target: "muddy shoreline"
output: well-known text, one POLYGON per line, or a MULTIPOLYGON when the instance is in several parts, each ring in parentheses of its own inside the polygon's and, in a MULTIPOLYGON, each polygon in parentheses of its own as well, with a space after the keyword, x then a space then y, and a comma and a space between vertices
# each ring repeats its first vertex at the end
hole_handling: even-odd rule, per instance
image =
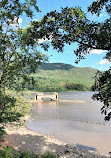
POLYGON ((52 136, 47 136, 34 131, 30 130, 25 126, 21 126, 20 128, 7 128, 6 131, 7 132, 6 141, 4 142, 4 146, 11 146, 15 149, 20 151, 24 150, 28 150, 29 152, 34 153, 38 155, 38 154, 42 154, 46 152, 47 151, 53 152, 55 154, 60 158, 77 158, 75 157, 82 158, 107 158, 108 156, 101 155, 98 153, 86 150, 80 149, 76 147, 73 145, 67 144, 59 140, 52 136))

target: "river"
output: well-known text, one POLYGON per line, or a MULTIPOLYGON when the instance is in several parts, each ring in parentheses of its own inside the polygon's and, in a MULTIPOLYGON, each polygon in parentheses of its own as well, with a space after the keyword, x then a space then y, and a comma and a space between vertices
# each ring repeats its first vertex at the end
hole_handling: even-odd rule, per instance
POLYGON ((104 105, 100 102, 98 102, 91 99, 91 95, 92 96, 94 92, 60 92, 58 93, 59 97, 59 101, 47 101, 35 103, 32 106, 31 114, 32 113, 30 120, 29 119, 27 123, 27 127, 32 130, 39 132, 43 134, 57 136, 55 137, 67 143, 74 144, 78 147, 81 148, 99 152, 103 154, 107 155, 110 150, 111 152, 111 121, 109 122, 105 122, 104 119, 104 115, 101 115, 100 109, 104 105), (82 101, 80 102, 77 101, 82 101))

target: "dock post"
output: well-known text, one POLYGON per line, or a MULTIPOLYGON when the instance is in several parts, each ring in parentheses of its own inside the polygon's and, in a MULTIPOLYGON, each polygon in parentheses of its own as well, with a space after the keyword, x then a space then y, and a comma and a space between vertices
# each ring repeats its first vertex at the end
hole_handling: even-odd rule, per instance
POLYGON ((37 93, 36 95, 36 101, 37 99, 37 93))
POLYGON ((58 95, 56 93, 56 100, 58 100, 58 95))

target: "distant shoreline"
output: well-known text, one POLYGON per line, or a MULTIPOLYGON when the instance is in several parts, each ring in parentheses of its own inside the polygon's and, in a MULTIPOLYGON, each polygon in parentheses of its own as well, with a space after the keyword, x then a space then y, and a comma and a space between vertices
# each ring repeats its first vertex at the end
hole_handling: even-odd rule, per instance
POLYGON ((30 91, 26 90, 28 91, 23 91, 23 93, 56 93, 69 92, 96 92, 94 91, 86 91, 88 90, 84 91, 79 91, 73 90, 75 91, 71 90, 73 91, 62 91, 54 92, 56 91, 52 92, 49 92, 45 91, 47 92, 41 91, 30 91))

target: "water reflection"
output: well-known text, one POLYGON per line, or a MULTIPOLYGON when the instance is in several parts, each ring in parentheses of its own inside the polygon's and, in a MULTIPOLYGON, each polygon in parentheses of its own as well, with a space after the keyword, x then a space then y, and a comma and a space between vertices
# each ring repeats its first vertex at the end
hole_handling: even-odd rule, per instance
POLYGON ((99 151, 106 154, 111 150, 111 141, 109 141, 111 138, 111 122, 105 122, 104 119, 104 115, 101 115, 100 110, 102 106, 102 103, 98 102, 92 100, 91 97, 93 93, 91 92, 65 92, 67 93, 62 92, 64 93, 59 93, 59 100, 69 100, 69 102, 50 101, 37 103, 33 105, 32 113, 33 113, 32 117, 31 118, 27 123, 28 128, 37 131, 41 133, 50 135, 54 135, 58 138, 68 143, 76 143, 83 144, 86 146, 91 146, 92 148, 96 148, 99 151), (74 102, 70 102, 70 100, 78 100, 87 101, 85 102, 78 103, 74 102), (37 116, 39 116, 37 120, 31 121, 37 116))

